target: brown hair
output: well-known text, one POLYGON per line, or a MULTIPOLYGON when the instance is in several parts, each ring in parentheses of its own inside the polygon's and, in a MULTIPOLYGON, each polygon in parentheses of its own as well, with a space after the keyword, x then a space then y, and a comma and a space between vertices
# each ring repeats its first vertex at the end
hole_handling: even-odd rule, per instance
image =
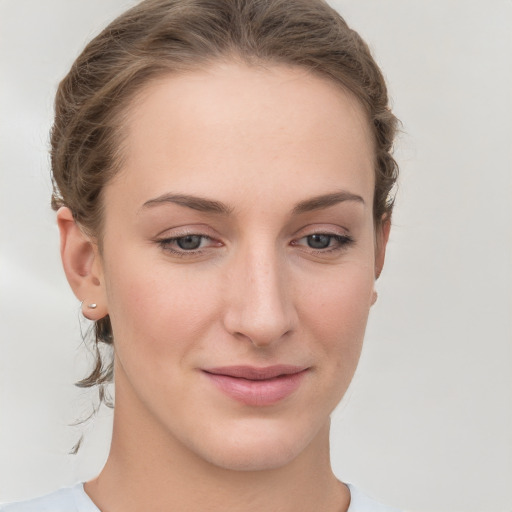
MULTIPOLYGON (((392 156, 392 146, 398 121, 389 109, 387 90, 383 77, 366 44, 357 33, 349 28, 341 16, 322 0, 145 0, 116 19, 88 44, 59 86, 55 102, 55 120, 51 135, 51 157, 53 181, 52 208, 70 207, 76 222, 101 245, 102 227, 102 190, 122 164, 122 118, 130 101, 141 88, 151 80, 164 74, 197 69, 217 59, 235 58, 249 64, 260 62, 300 66, 331 80, 352 93, 365 109, 375 138, 375 185, 373 211, 376 226, 391 216, 393 205, 392 189, 398 174, 398 167, 392 156)), ((113 379, 113 362, 103 362, 98 343, 113 344, 113 336, 109 316, 95 323, 96 365, 91 375, 79 382, 78 386, 100 385, 100 401, 104 396, 104 385, 113 379)))

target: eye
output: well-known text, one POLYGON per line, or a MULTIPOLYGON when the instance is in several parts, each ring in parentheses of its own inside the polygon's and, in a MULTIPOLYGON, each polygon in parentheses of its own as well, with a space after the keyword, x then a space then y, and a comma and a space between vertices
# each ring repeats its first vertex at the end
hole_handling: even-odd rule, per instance
POLYGON ((200 247, 204 237, 200 235, 186 235, 188 236, 179 237, 175 239, 176 243, 178 247, 184 250, 195 250, 200 247))
POLYGON ((316 249, 324 249, 330 246, 332 236, 324 234, 314 234, 306 237, 307 243, 309 247, 316 249))
POLYGON ((158 245, 165 251, 177 256, 192 256, 201 254, 208 248, 221 246, 221 244, 210 237, 206 235, 190 233, 180 236, 165 238, 157 241, 158 245))
POLYGON ((292 245, 301 246, 305 246, 308 248, 312 249, 316 252, 322 252, 322 253, 340 250, 353 243, 353 238, 347 235, 343 235, 324 233, 315 233, 301 238, 293 242, 292 245))

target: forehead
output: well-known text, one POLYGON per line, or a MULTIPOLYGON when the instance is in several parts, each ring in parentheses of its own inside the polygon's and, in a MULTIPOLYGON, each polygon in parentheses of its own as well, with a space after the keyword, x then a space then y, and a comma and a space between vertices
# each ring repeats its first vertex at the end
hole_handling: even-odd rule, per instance
POLYGON ((355 98, 333 82, 319 77, 301 68, 275 65, 253 66, 231 62, 221 62, 202 70, 175 75, 166 75, 148 84, 132 103, 124 122, 123 166, 120 174, 124 183, 133 183, 139 196, 153 196, 167 188, 173 191, 195 187, 198 194, 209 195, 212 185, 224 184, 228 194, 231 187, 255 182, 272 191, 287 181, 291 187, 296 179, 302 187, 310 185, 312 194, 325 192, 325 187, 339 187, 338 181, 343 178, 348 186, 373 191, 373 144, 369 124, 363 109, 355 98))

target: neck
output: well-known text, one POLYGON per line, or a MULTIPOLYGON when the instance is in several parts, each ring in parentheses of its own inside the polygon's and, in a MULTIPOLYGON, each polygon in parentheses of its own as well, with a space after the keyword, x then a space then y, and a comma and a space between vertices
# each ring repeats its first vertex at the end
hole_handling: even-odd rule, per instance
POLYGON ((159 425, 149 420, 146 414, 134 414, 132 407, 127 415, 121 397, 116 395, 116 407, 114 417, 114 428, 110 453, 105 467, 97 478, 85 484, 85 490, 101 511, 110 512, 133 512, 148 509, 161 510, 227 512, 235 511, 254 512, 277 510, 284 512, 309 512, 314 509, 329 512, 341 512, 347 509, 350 498, 348 489, 336 479, 331 469, 329 453, 329 424, 324 425, 304 451, 287 464, 281 467, 256 471, 237 471, 216 466, 198 456, 178 441, 159 425))

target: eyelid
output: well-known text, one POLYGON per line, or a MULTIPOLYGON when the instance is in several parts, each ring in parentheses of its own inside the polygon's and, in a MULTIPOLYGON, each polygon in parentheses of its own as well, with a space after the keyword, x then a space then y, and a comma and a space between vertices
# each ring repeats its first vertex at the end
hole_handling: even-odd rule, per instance
POLYGON ((332 233, 324 232, 314 232, 316 233, 311 233, 295 239, 292 242, 293 245, 299 245, 298 242, 308 238, 315 235, 322 235, 338 241, 338 243, 343 244, 350 243, 354 241, 352 237, 348 235, 341 235, 332 233))
POLYGON ((162 252, 173 257, 185 258, 196 258, 207 254, 213 249, 221 247, 223 245, 218 236, 208 225, 200 224, 186 225, 167 228, 154 237, 153 242, 157 244, 162 252), (179 247, 177 240, 191 236, 196 236, 202 238, 200 246, 196 249, 183 249, 179 247))
POLYGON ((294 238, 299 238, 303 236, 318 234, 324 234, 337 235, 341 236, 350 234, 350 229, 347 227, 336 222, 312 222, 302 226, 293 233, 294 238))
POLYGON ((309 254, 322 256, 334 255, 346 250, 349 246, 353 245, 355 241, 349 230, 342 226, 336 225, 315 224, 306 226, 297 231, 296 235, 290 245, 294 246, 309 254), (318 248, 310 247, 306 240, 310 237, 316 235, 323 235, 329 237, 329 246, 322 248, 318 248))
POLYGON ((155 239, 172 238, 179 238, 185 236, 195 235, 208 237, 211 238, 215 238, 216 236, 215 232, 206 224, 191 224, 193 225, 186 224, 186 225, 170 227, 163 230, 156 234, 155 239))

